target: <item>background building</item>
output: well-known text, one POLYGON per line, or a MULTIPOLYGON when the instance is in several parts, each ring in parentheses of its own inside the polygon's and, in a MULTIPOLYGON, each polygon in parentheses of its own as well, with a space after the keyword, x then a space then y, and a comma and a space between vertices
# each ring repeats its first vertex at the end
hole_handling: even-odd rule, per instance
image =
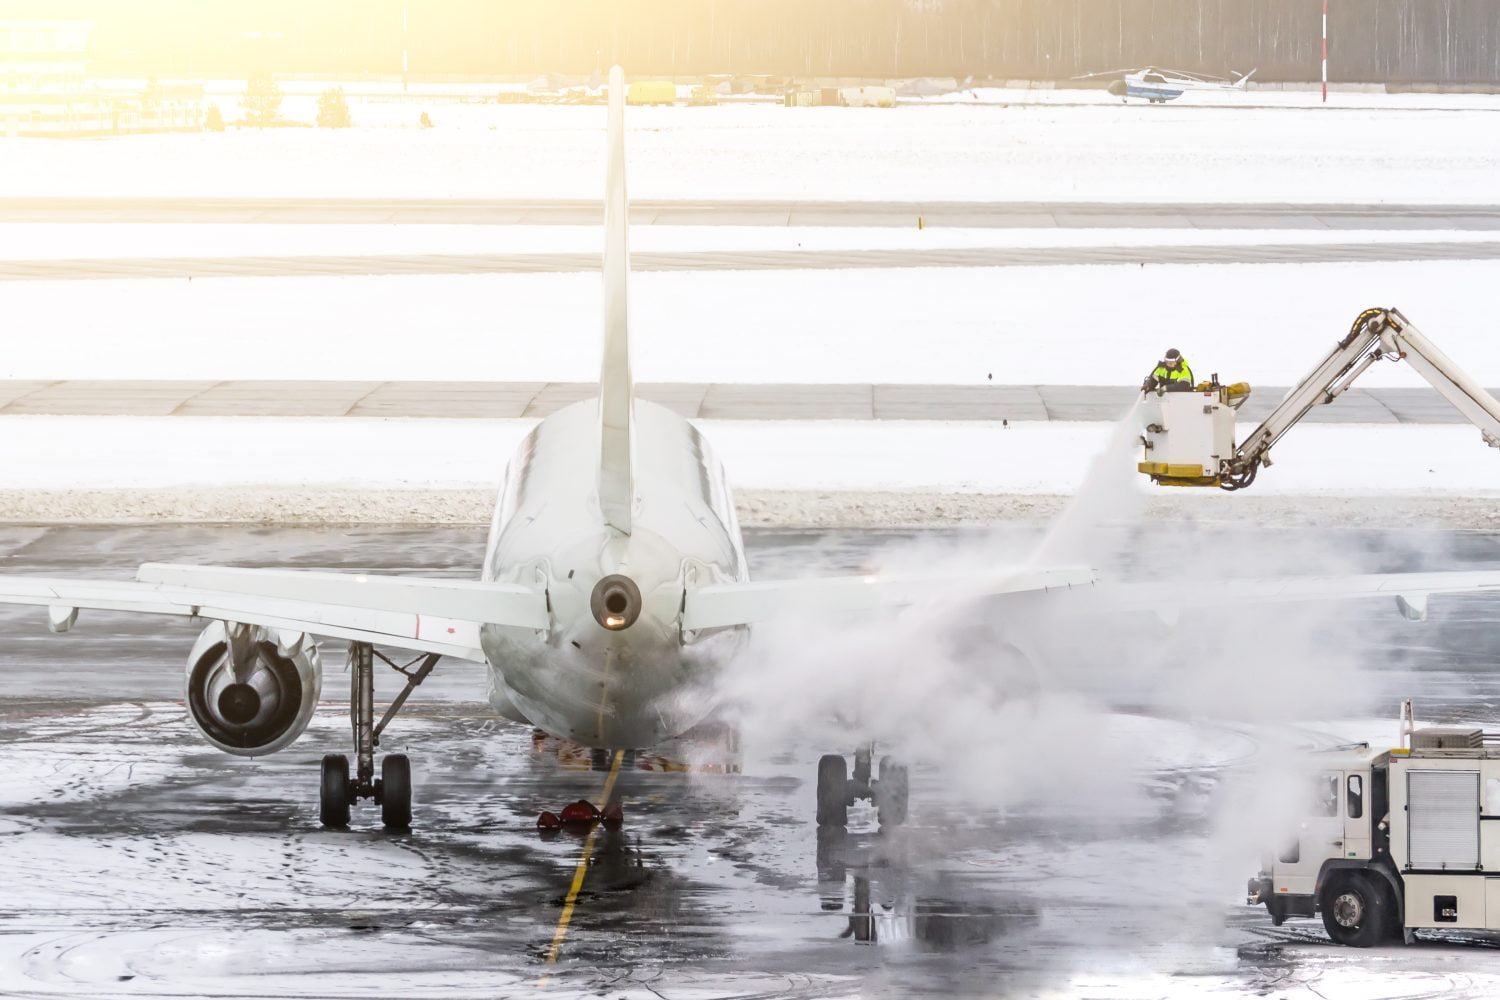
POLYGON ((0 21, 0 129, 5 135, 95 133, 108 128, 111 115, 110 102, 90 90, 86 81, 87 51, 91 23, 83 21, 13 19, 0 21))
MULTIPOLYGON (((1320 0, 816 0, 335 0, 0 0, 0 16, 73 17, 95 22, 89 45, 92 70, 101 76, 244 79, 256 70, 345 78, 400 74, 406 58, 412 75, 424 77, 534 76, 540 73, 590 74, 619 61, 634 75, 758 74, 882 78, 924 76, 1043 80, 1149 64, 1217 74, 1257 67, 1259 81, 1312 81, 1320 77, 1320 0)), ((1331 76, 1340 82, 1500 85, 1500 23, 1494 0, 1330 0, 1331 76)))
POLYGON ((143 86, 127 84, 101 84, 89 78, 92 22, 85 20, 53 20, 34 18, 0 19, 0 133, 9 136, 78 136, 132 132, 198 129, 203 121, 203 90, 201 84, 148 82, 143 86))

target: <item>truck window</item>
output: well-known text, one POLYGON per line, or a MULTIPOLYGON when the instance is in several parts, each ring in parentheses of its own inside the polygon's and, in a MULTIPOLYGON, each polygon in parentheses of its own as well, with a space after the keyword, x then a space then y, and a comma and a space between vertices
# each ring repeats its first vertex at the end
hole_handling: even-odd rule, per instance
POLYGON ((1500 778, 1487 778, 1485 782, 1485 798, 1484 813, 1488 816, 1500 816, 1500 778))
POLYGON ((1348 818, 1361 818, 1363 811, 1363 799, 1362 778, 1359 774, 1348 775, 1346 806, 1348 818))
POLYGON ((1316 777, 1315 782, 1311 815, 1331 817, 1338 815, 1338 796, 1340 775, 1336 774, 1326 774, 1316 777))

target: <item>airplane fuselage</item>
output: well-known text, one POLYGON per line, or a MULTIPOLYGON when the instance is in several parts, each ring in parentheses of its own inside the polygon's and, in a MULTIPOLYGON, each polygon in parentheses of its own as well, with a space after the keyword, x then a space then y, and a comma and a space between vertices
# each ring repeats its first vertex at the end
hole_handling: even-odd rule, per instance
POLYGON ((679 628, 686 586, 749 579, 741 537, 724 471, 699 432, 671 409, 639 400, 634 403, 634 505, 632 529, 627 535, 601 520, 595 476, 599 461, 600 433, 597 400, 567 406, 542 421, 522 442, 509 465, 488 540, 482 579, 545 587, 552 627, 545 632, 490 625, 481 630, 481 644, 491 671, 491 699, 498 711, 562 737, 593 747, 633 748, 653 745, 689 729, 709 711, 714 670, 734 653, 747 634, 743 627, 686 637, 679 628), (607 629, 590 603, 601 580, 625 576, 640 590, 640 614, 627 628, 607 629))
POLYGON ((1149 101, 1164 101, 1174 100, 1184 95, 1185 89, 1181 84, 1151 83, 1140 82, 1127 78, 1125 96, 1128 98, 1145 99, 1149 101))
POLYGON ((1247 77, 1236 83, 1227 83, 1196 79, 1149 70, 1128 75, 1111 85, 1110 93, 1125 100, 1138 99, 1154 103, 1163 103, 1176 100, 1190 94, 1197 95, 1205 94, 1244 93, 1247 77))

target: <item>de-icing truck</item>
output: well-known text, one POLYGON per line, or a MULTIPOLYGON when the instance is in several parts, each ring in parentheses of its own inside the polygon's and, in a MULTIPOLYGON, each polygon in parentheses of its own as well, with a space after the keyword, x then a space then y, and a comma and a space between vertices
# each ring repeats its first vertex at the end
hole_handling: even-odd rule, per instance
POLYGON ((1382 361, 1404 361, 1435 388, 1440 396, 1480 429, 1484 443, 1500 448, 1500 402, 1455 364, 1396 309, 1373 308, 1359 313, 1348 334, 1332 347, 1324 358, 1279 401, 1258 427, 1236 446, 1234 438, 1237 412, 1250 396, 1252 387, 1244 383, 1220 385, 1217 378, 1182 392, 1148 391, 1139 412, 1143 420, 1141 443, 1145 452, 1137 469, 1159 485, 1240 490, 1252 485, 1261 467, 1271 467, 1271 447, 1318 406, 1335 402, 1371 366, 1382 361))
POLYGON ((1409 942, 1418 929, 1500 929, 1500 736, 1468 728, 1413 728, 1411 702, 1403 703, 1401 748, 1381 750, 1362 744, 1312 755, 1312 797, 1296 831, 1263 857, 1261 871, 1248 882, 1248 903, 1265 905, 1275 925, 1290 917, 1320 914, 1328 934, 1337 943, 1364 948, 1399 937, 1409 942))

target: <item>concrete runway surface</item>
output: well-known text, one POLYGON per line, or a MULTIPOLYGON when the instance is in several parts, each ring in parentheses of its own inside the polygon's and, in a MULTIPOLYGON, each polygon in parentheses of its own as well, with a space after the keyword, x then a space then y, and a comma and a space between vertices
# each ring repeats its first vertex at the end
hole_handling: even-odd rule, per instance
MULTIPOLYGON (((633 272, 753 270, 887 269, 908 267, 949 268, 1107 264, 1190 264, 1327 263, 1438 260, 1486 260, 1500 258, 1500 242, 1383 241, 1339 244, 1175 245, 928 249, 642 251, 630 255, 633 272)), ((193 278, 475 274, 592 272, 600 268, 598 252, 321 255, 280 255, 221 257, 139 257, 30 260, 0 260, 0 280, 189 279, 193 278)))
MULTIPOLYGON (((921 215, 925 225, 978 228, 1114 228, 1387 230, 1408 229, 1500 230, 1500 205, 1386 204, 1307 204, 1059 202, 697 200, 632 199, 631 225, 862 226, 907 228, 921 215)), ((77 198, 0 198, 0 222, 380 223, 523 225, 598 225, 602 217, 602 202, 588 200, 256 198, 77 198)))
MULTIPOLYGON (((163 380, 159 381, 5 380, 0 381, 0 415, 241 416, 511 418, 543 418, 564 406, 597 395, 594 383, 540 382, 163 380)), ((636 386, 638 397, 662 404, 690 419, 741 420, 911 420, 1116 421, 1139 395, 1135 386, 1015 385, 642 383, 636 386)), ((1468 421, 1431 388, 1378 387, 1350 389, 1335 406, 1314 408, 1305 419, 1317 423, 1382 424, 1460 424, 1468 421)), ((1257 387, 1239 412, 1239 420, 1262 420, 1287 392, 1286 386, 1257 387)))
MULTIPOLYGON (((847 833, 819 836, 812 822, 814 763, 831 738, 810 729, 786 739, 715 727, 629 760, 616 781, 628 817, 621 831, 543 840, 532 828, 537 811, 601 793, 611 761, 493 718, 482 704, 479 668, 444 663, 392 726, 383 749, 410 752, 416 776, 416 826, 410 834, 384 834, 367 806, 344 833, 317 827, 317 757, 348 744, 342 649, 326 649, 325 704, 307 734, 287 752, 254 762, 222 755, 204 745, 184 717, 179 684, 195 625, 86 612, 73 634, 49 636, 37 608, 0 612, 0 849, 5 859, 0 908, 0 994, 8 996, 443 996, 584 995, 606 997, 1074 996, 1273 995, 1284 997, 1379 996, 1492 996, 1500 986, 1500 952, 1493 941, 1451 936, 1365 953, 1328 946, 1319 923, 1294 919, 1280 929, 1239 902, 1255 853, 1213 848, 1216 801, 1280 739, 1318 747, 1343 739, 1338 727, 1298 718, 1277 726, 1187 715, 1106 668, 1072 691, 1140 794, 1106 808, 1079 789, 1025 803, 974 796, 973 777, 1030 768, 1083 734, 1059 730, 1044 743, 977 760, 917 760, 911 825, 882 835, 867 808, 853 810, 847 833), (559 931, 565 896, 583 873, 572 920, 559 931)), ((161 526, 0 529, 5 573, 125 575, 147 558, 471 575, 480 560, 480 528, 305 529, 161 526)), ((1348 719, 1388 713, 1400 696, 1415 696, 1423 718, 1489 720, 1500 704, 1500 676, 1493 668, 1500 600, 1461 597, 1434 604, 1431 621, 1411 626, 1379 602, 1332 606, 1317 616, 1317 636, 1360 636, 1361 685, 1344 700, 1348 719)), ((1476 568, 1500 564, 1500 535, 1267 534, 1249 531, 1193 537, 1219 556, 1275 545, 1317 569, 1476 568)), ((757 576, 856 571, 883 547, 920 544, 1021 553, 1033 536, 1020 528, 961 535, 751 533, 747 541, 757 576)), ((1176 550, 1137 532, 1120 541, 1137 568, 1170 566, 1176 550)), ((1334 651, 1313 646, 1296 669, 1320 669, 1334 651)), ((975 732, 963 742, 981 755, 997 745, 975 732)), ((1155 622, 1124 642, 1161 641, 1155 622)), ((1180 547, 1186 526, 1166 528, 1180 547)), ((380 677, 382 703, 395 686, 380 677)))

